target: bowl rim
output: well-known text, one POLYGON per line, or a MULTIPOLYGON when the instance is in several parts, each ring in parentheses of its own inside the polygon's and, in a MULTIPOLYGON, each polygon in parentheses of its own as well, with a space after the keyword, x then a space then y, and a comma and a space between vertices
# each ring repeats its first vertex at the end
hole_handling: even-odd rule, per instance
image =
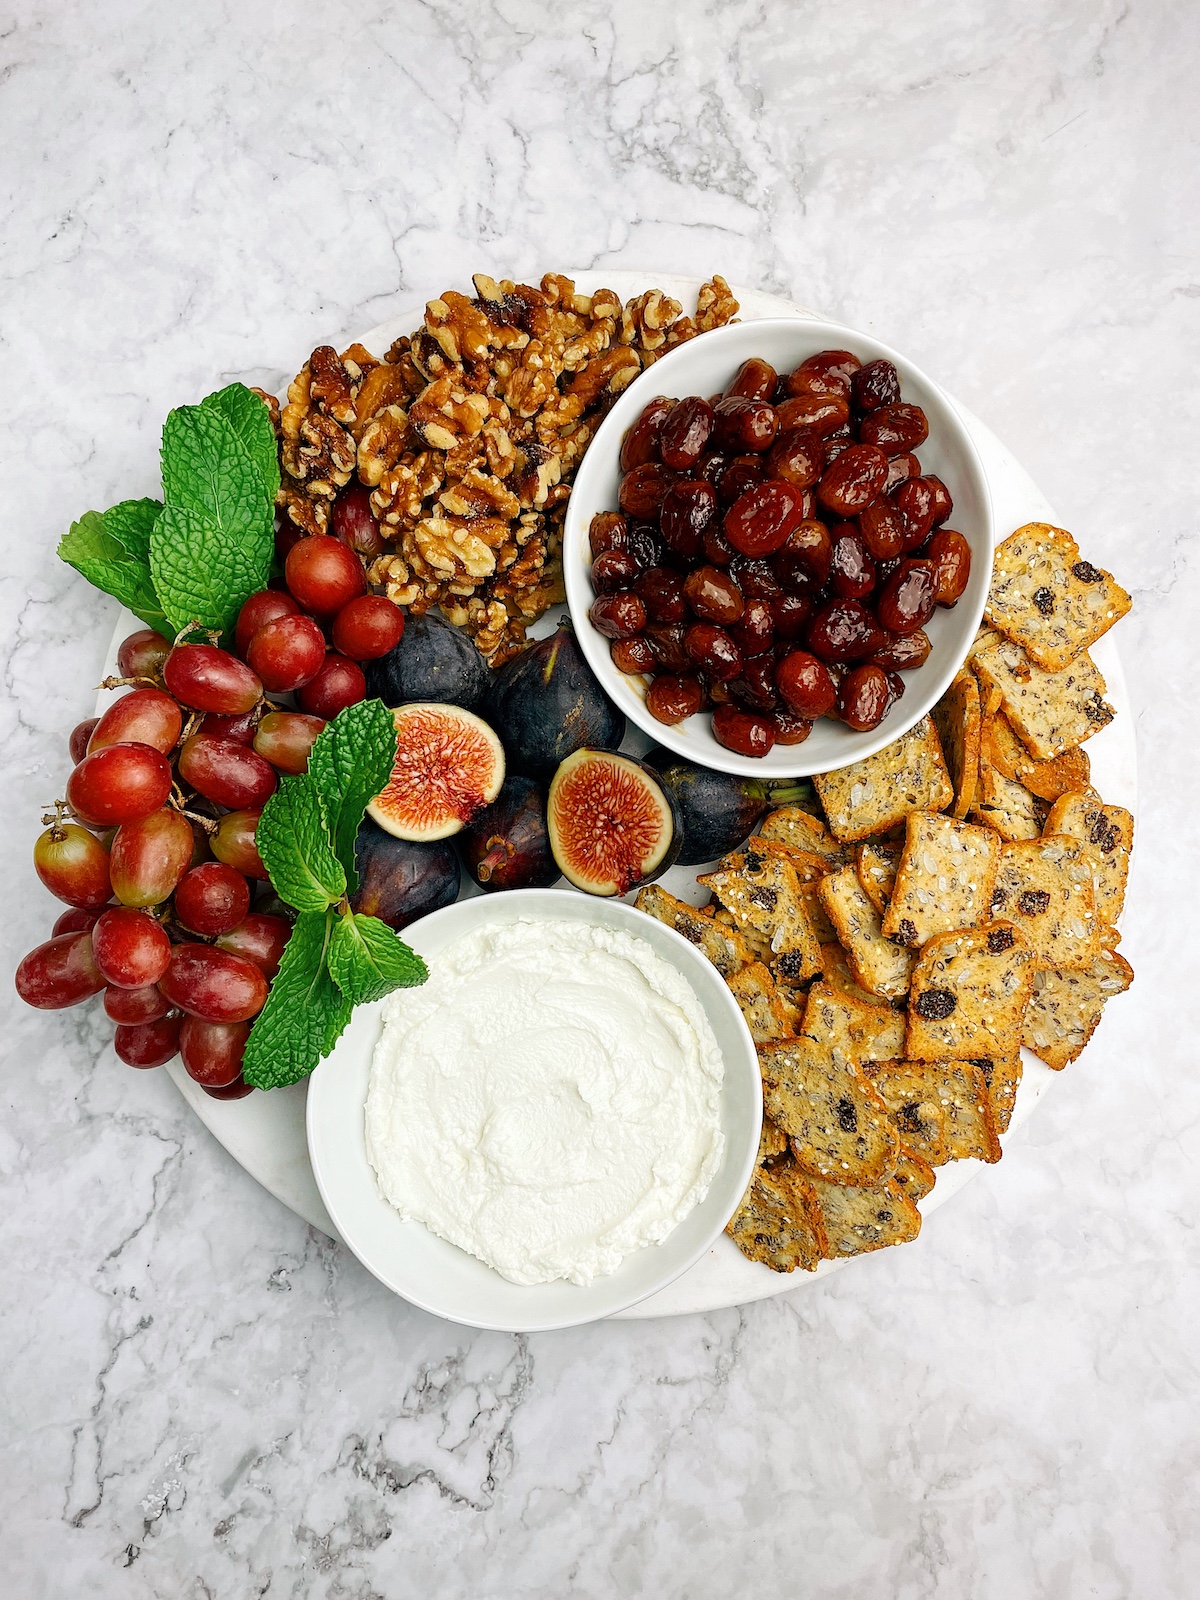
POLYGON ((726 773, 769 780, 806 777, 843 768, 868 757, 894 743, 927 715, 963 665, 983 617, 996 545, 994 500, 988 475, 967 423, 953 398, 920 365, 870 334, 819 316, 800 315, 745 319, 705 332, 664 354, 623 390, 587 449, 572 488, 563 528, 563 567, 568 610, 580 647, 606 693, 641 731, 683 758, 726 773), (929 681, 933 688, 906 696, 877 729, 849 735, 846 754, 833 761, 802 756, 808 742, 793 747, 796 759, 766 768, 760 758, 744 757, 721 746, 699 752, 673 726, 657 722, 611 662, 606 641, 592 626, 588 616, 591 594, 583 561, 577 559, 590 523, 579 488, 615 454, 642 405, 668 381, 675 366, 691 358, 701 342, 716 355, 717 345, 750 329, 766 343, 781 332, 794 330, 798 324, 829 335, 831 348, 848 339, 870 348, 869 359, 886 359, 930 389, 944 405, 968 474, 974 477, 982 520, 980 543, 986 547, 986 578, 967 610, 954 612, 964 620, 961 646, 929 681))
MULTIPOLYGON (((737 1002, 706 958, 679 933, 618 898, 591 897, 563 887, 501 891, 460 900, 420 918, 404 934, 422 944, 421 930, 459 923, 448 937, 454 939, 495 918, 499 901, 516 907, 510 921, 525 915, 535 920, 562 920, 567 904, 566 918, 595 926, 625 925, 633 934, 653 921, 655 939, 677 955, 672 963, 689 983, 707 1018, 714 1009, 691 973, 701 974, 740 1046, 740 1060, 732 1062, 724 1049, 720 1123, 727 1147, 706 1196, 659 1244, 641 1249, 663 1249, 706 1201, 720 1177, 732 1201, 719 1207, 691 1246, 680 1251, 647 1287, 608 1296, 601 1307, 590 1309, 583 1299, 578 1314, 523 1318, 471 1316, 445 1308, 432 1288, 425 1290, 398 1281, 394 1263, 379 1260, 345 1220, 353 1201, 347 1184, 366 1178, 381 1207, 389 1205, 379 1193, 366 1151, 362 1115, 375 1045, 371 1044, 365 1067, 337 1061, 338 1045, 318 1066, 310 1080, 305 1116, 306 1139, 317 1188, 343 1242, 372 1276, 409 1303, 451 1322, 504 1333, 549 1331, 601 1320, 650 1297, 688 1271, 717 1241, 749 1185, 757 1156, 763 1113, 761 1079, 756 1048, 737 1002), (355 1093, 354 1072, 365 1089, 349 1147, 331 1151, 330 1097, 355 1093), (730 1130, 732 1102, 745 1095, 753 1135, 740 1152, 733 1151, 730 1130), (585 913, 602 909, 612 918, 607 923, 585 913), (347 1162, 354 1173, 346 1180, 347 1162)), ((569 1286, 587 1297, 594 1285, 608 1286, 616 1274, 606 1274, 586 1286, 569 1286)), ((353 1020, 362 1025, 363 1014, 378 1014, 384 1002, 357 1008, 353 1020)), ((555 1285, 532 1285, 531 1294, 555 1285)), ((509 1289, 523 1289, 495 1275, 509 1289)), ((477 1260, 481 1271, 495 1271, 477 1260)), ((449 1250, 458 1248, 439 1240, 449 1250)))

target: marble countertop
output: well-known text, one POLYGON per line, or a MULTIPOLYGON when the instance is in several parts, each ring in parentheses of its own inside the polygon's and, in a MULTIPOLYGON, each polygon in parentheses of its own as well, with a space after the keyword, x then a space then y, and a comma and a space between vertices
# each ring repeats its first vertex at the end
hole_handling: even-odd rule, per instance
POLYGON ((1195 473, 1200 287, 1198 39, 1189 0, 1056 0, 1035 9, 982 0, 939 6, 598 3, 193 5, 16 0, 0 13, 2 568, 5 971, 56 915, 28 863, 42 808, 63 786, 66 731, 89 710, 116 608, 53 558, 68 518, 155 487, 157 435, 166 409, 234 378, 275 387, 324 336, 381 321, 401 294, 575 264, 723 274, 819 306, 905 350, 994 428, 1025 463, 1091 557, 1116 570, 1135 597, 1120 637, 1137 723, 1143 800, 1124 944, 1139 981, 995 1167, 929 1220, 919 1241, 745 1310, 523 1338, 469 1332, 413 1311, 249 1180, 190 1114, 165 1076, 121 1068, 95 1009, 40 1015, 11 1003, 3 1036, 0 1505, 6 1594, 204 1600, 611 1596, 1054 1597, 1194 1596, 1197 1592, 1197 1166, 1200 1144, 1195 918, 1175 910, 1197 871, 1195 473))

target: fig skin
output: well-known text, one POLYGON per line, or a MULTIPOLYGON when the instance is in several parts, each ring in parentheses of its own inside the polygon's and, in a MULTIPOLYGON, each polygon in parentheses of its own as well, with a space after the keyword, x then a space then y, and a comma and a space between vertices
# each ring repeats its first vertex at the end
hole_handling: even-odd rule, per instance
POLYGON ((483 713, 499 735, 505 747, 510 770, 548 783, 563 760, 582 747, 616 748, 625 736, 625 717, 608 699, 582 653, 569 622, 564 620, 552 636, 536 642, 507 664, 494 677, 483 713))
MULTIPOLYGON (((661 859, 651 868, 630 876, 616 891, 616 897, 628 894, 661 877, 678 859, 683 833, 679 806, 675 796, 659 774, 643 760, 617 750, 586 747, 573 753, 563 765, 569 769, 565 775, 561 766, 556 776, 556 783, 574 778, 580 768, 592 760, 615 761, 635 770, 664 802, 668 813, 670 836, 661 859)), ((606 892, 579 880, 587 873, 588 863, 577 856, 586 854, 586 843, 582 844, 575 858, 567 859, 566 840, 556 838, 549 816, 552 807, 548 801, 548 829, 555 858, 568 881, 584 893, 601 894, 606 892)))
POLYGON ((496 800, 476 817, 460 836, 460 848, 468 871, 484 891, 548 887, 557 882, 561 874, 550 848, 545 809, 545 789, 535 781, 520 775, 509 776, 496 800), (488 876, 479 876, 481 865, 488 876))
POLYGON ((676 863, 682 867, 708 863, 735 849, 754 829, 768 808, 767 790, 757 779, 718 772, 691 762, 658 745, 643 758, 677 802, 682 824, 682 845, 676 863))
POLYGON ((436 612, 429 612, 419 617, 408 613, 403 637, 385 656, 363 663, 368 695, 381 699, 390 710, 412 701, 438 702, 456 705, 471 711, 479 710, 492 684, 493 673, 469 636, 436 612))
POLYGON ((416 843, 395 838, 367 816, 359 827, 355 843, 355 862, 360 887, 351 897, 352 910, 377 917, 397 932, 427 914, 453 902, 458 897, 461 881, 459 858, 449 838, 430 843, 416 843))

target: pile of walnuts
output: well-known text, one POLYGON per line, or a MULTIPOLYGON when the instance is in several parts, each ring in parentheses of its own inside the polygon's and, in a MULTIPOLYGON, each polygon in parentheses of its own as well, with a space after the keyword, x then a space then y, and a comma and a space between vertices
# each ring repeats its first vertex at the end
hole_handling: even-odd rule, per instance
POLYGON ((499 666, 523 647, 527 625, 562 598, 561 531, 571 480, 588 444, 618 393, 669 348, 732 320, 739 308, 724 280, 716 275, 702 286, 694 318, 660 290, 649 290, 624 305, 610 289, 581 295, 567 277, 548 273, 537 288, 478 274, 473 298, 451 291, 428 303, 423 327, 395 342, 381 362, 358 344, 338 355, 330 345, 317 348, 291 385, 279 418, 282 483, 277 502, 284 516, 305 534, 329 531, 333 503, 354 477, 367 488, 385 550, 370 564, 369 575, 396 602, 419 615, 435 605, 470 634, 491 665, 499 666))

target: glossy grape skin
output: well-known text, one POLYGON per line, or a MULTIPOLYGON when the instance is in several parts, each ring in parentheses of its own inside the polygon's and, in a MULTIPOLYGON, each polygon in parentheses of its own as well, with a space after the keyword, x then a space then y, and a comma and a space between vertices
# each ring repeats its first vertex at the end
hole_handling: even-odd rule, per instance
POLYGON ((241 1065, 250 1029, 250 1022, 220 1023, 189 1016, 185 1018, 180 1034, 180 1052, 185 1070, 192 1079, 206 1088, 219 1089, 227 1087, 241 1077, 241 1065))
POLYGON ((40 1009, 60 1009, 80 1003, 105 988, 105 980, 94 961, 90 931, 56 935, 27 954, 18 966, 15 977, 17 992, 26 1003, 40 1009))
POLYGON ((261 1010, 267 995, 267 983, 261 969, 245 958, 205 944, 185 943, 173 947, 166 972, 160 981, 162 991, 174 1006, 209 1021, 220 1022, 246 1022, 261 1010))
POLYGON ((71 907, 60 914, 53 924, 51 931, 52 936, 71 932, 85 931, 89 932, 101 914, 101 908, 77 908, 71 907))
POLYGON ((215 941, 217 947, 250 960, 259 967, 269 981, 278 971, 284 949, 291 935, 292 925, 285 917, 261 911, 252 911, 233 929, 218 936, 215 941))
POLYGON ((272 767, 252 749, 232 741, 196 735, 186 741, 181 750, 178 764, 181 777, 192 789, 217 804, 232 809, 261 808, 276 790, 278 779, 272 767))
POLYGON ((250 712, 234 716, 215 713, 206 713, 190 732, 208 737, 230 740, 249 747, 253 744, 259 721, 260 705, 250 712))
POLYGON ((383 657, 401 641, 405 626, 405 614, 390 600, 380 595, 363 595, 349 602, 334 618, 332 633, 334 649, 348 658, 359 661, 383 657))
POLYGON ((351 482, 339 495, 333 506, 330 524, 332 534, 361 557, 371 561, 383 552, 384 546, 378 523, 370 504, 370 492, 363 484, 351 482))
POLYGON ((133 1025, 157 1021, 172 1008, 155 983, 138 988, 127 988, 111 985, 104 990, 103 1004, 106 1015, 115 1023, 133 1025))
POLYGON ((87 752, 88 742, 100 719, 94 716, 78 723, 72 731, 69 737, 69 753, 73 765, 77 765, 87 752))
POLYGON ((177 810, 164 808, 142 819, 121 826, 114 837, 109 856, 109 868, 113 891, 124 906, 141 908, 158 905, 169 897, 192 862, 196 846, 192 826, 177 810))
POLYGON ((362 565, 357 555, 337 538, 327 535, 316 535, 302 540, 289 551, 285 564, 285 579, 288 589, 302 608, 318 616, 333 616, 352 600, 366 592, 367 586, 362 565))
POLYGON ((232 715, 238 715, 252 710, 262 696, 262 684, 254 672, 234 655, 211 645, 184 644, 175 647, 164 664, 163 675, 166 688, 181 704, 196 710, 232 715))
POLYGON ((165 972, 171 956, 171 946, 167 934, 157 920, 145 910, 121 906, 105 910, 91 932, 93 957, 107 984, 130 989, 156 984, 165 972))
POLYGON ((269 622, 283 616, 298 614, 299 607, 291 595, 279 590, 265 589, 250 596, 244 603, 239 614, 235 629, 235 647, 238 655, 245 661, 249 643, 255 632, 269 622))
POLYGON ((216 830, 209 838, 209 845, 214 857, 250 877, 266 880, 269 876, 255 845, 255 830, 262 810, 250 808, 231 812, 220 819, 216 830))
POLYGON ((267 690, 273 693, 292 692, 313 679, 320 670, 326 655, 325 639, 319 624, 311 617, 297 614, 278 617, 260 627, 251 638, 247 647, 247 661, 267 690))
POLYGON ((143 743, 168 756, 178 740, 183 720, 179 705, 168 693, 151 687, 133 689, 104 711, 92 733, 87 746, 88 753, 119 743, 143 743))
POLYGON ((254 1092, 255 1086, 247 1083, 240 1075, 231 1084, 218 1088, 202 1086, 205 1093, 211 1098, 221 1101, 232 1101, 241 1099, 254 1092))
POLYGON ((354 662, 339 654, 329 653, 316 676, 297 691, 296 699, 301 711, 330 721, 342 710, 363 700, 366 696, 366 680, 361 668, 354 662))
POLYGON ((254 737, 254 750, 280 772, 290 775, 297 775, 306 771, 312 746, 326 724, 322 718, 284 711, 267 713, 260 723, 254 737))
POLYGON ((102 907, 112 896, 109 855, 100 839, 86 829, 74 823, 53 824, 39 836, 34 848, 34 862, 37 875, 50 893, 70 906, 88 909, 102 907))
POLYGON ((172 648, 171 642, 152 629, 143 628, 128 636, 119 647, 117 659, 118 671, 123 678, 149 678, 161 681, 163 665, 172 648))
POLYGON ((193 868, 186 873, 176 888, 173 901, 176 920, 192 932, 209 938, 226 933, 243 921, 249 910, 251 896, 250 887, 245 877, 230 866, 214 861, 193 868))
POLYGON ((170 764, 160 751, 139 743, 120 743, 89 753, 74 769, 67 780, 66 799, 71 809, 83 822, 98 826, 118 825, 144 817, 160 809, 170 795, 172 778, 170 764))
POLYGON ((166 1064, 178 1053, 180 1035, 183 1019, 176 1011, 157 1020, 139 1025, 121 1025, 117 1027, 114 1039, 115 1052, 126 1065, 140 1069, 150 1069, 166 1064))

